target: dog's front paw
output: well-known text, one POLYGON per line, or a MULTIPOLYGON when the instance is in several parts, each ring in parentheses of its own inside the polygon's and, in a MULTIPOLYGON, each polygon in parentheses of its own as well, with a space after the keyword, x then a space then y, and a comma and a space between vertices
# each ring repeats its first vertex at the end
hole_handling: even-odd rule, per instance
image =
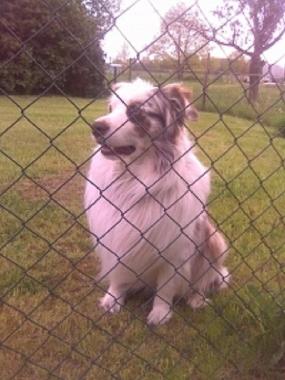
POLYGON ((188 299, 187 304, 191 306, 191 308, 195 310, 198 309, 206 307, 211 301, 205 297, 199 294, 194 294, 188 299))
POLYGON ((100 303, 100 305, 104 310, 113 314, 117 313, 120 311, 122 303, 113 296, 110 294, 106 294, 105 296, 101 298, 100 303))
POLYGON ((147 318, 147 321, 148 325, 161 325, 169 321, 172 315, 172 312, 169 306, 155 306, 149 314, 147 318))
POLYGON ((227 268, 226 267, 222 267, 221 270, 221 275, 219 277, 218 285, 218 289, 226 289, 228 287, 230 280, 231 276, 227 268))

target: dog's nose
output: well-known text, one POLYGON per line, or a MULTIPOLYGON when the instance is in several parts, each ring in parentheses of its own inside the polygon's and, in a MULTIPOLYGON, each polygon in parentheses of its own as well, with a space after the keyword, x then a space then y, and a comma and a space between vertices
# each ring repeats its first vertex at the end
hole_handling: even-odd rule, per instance
POLYGON ((94 122, 91 126, 93 133, 96 138, 100 137, 104 137, 110 129, 108 125, 102 122, 94 122))

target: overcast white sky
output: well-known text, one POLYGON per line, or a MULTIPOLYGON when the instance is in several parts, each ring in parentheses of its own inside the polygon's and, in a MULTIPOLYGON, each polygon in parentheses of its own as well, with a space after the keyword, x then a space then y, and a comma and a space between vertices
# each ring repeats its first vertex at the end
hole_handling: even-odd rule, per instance
MULTIPOLYGON (((104 44, 104 49, 107 54, 108 60, 114 59, 122 48, 127 38, 131 56, 136 57, 135 51, 131 47, 132 44, 138 52, 154 40, 154 36, 159 34, 160 26, 160 19, 151 6, 149 2, 152 1, 152 3, 157 9, 161 15, 164 15, 168 9, 179 2, 179 0, 122 0, 121 8, 121 12, 136 1, 139 2, 135 5, 118 19, 117 24, 118 29, 114 27, 106 36, 104 44)), ((269 63, 273 63, 277 61, 280 66, 285 66, 285 37, 266 53, 265 57, 269 63)), ((216 8, 221 2, 221 0, 197 0, 199 6, 207 18, 213 22, 212 10, 216 8)), ((229 53, 229 50, 223 49, 217 48, 212 51, 212 55, 222 57, 229 53)), ((195 2, 194 0, 186 0, 185 2, 190 5, 195 2)))

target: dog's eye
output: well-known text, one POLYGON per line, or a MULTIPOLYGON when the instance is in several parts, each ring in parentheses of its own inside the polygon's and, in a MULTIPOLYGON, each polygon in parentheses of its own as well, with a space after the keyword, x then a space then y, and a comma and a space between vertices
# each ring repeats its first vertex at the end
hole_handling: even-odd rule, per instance
POLYGON ((140 123, 143 121, 145 114, 144 110, 142 109, 140 105, 132 104, 127 107, 127 114, 129 121, 133 122, 134 123, 140 123))

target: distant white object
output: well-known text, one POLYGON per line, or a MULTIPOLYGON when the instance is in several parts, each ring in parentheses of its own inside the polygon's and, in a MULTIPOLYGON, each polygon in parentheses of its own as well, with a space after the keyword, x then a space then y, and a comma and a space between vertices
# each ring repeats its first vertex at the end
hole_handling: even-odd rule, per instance
POLYGON ((262 84, 265 86, 275 86, 279 83, 275 82, 263 82, 262 84))
MULTIPOLYGON (((273 86, 277 84, 275 83, 284 83, 285 81, 285 66, 284 68, 280 67, 282 66, 265 64, 263 70, 263 75, 261 79, 261 84, 266 85, 273 86)), ((249 76, 245 76, 243 79, 243 82, 248 83, 249 83, 249 76)))
POLYGON ((116 63, 109 63, 109 66, 112 68, 121 68, 124 66, 122 64, 116 63))

